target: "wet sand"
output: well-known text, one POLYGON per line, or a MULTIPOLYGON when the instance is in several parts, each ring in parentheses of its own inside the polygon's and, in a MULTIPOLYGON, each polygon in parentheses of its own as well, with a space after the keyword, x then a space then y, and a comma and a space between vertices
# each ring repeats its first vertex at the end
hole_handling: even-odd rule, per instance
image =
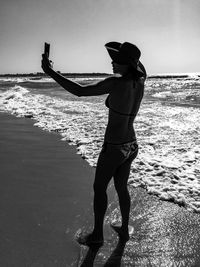
POLYGON ((43 267, 60 266, 68 266, 77 259, 79 252, 79 247, 74 240, 74 234, 79 228, 87 223, 91 224, 91 203, 92 199, 91 190, 94 177, 94 171, 80 156, 75 153, 75 148, 59 140, 59 135, 46 132, 36 127, 33 127, 33 120, 0 114, 0 175, 1 179, 0 194, 0 266, 30 267, 31 266, 43 267))
MULTIPOLYGON (((174 267, 178 266, 185 267, 200 267, 200 218, 199 214, 192 213, 186 210, 185 208, 169 202, 159 200, 157 196, 149 195, 143 188, 134 188, 130 187, 131 201, 132 203, 129 224, 134 227, 134 231, 127 243, 119 242, 117 235, 112 231, 109 236, 109 232, 107 236, 110 240, 105 240, 104 246, 97 251, 94 251, 86 249, 83 250, 82 263, 78 266, 82 267, 89 266, 101 267, 99 266, 112 267, 174 267)), ((112 211, 107 218, 106 226, 107 228, 111 221, 120 222, 119 209, 113 206, 112 211)))
MULTIPOLYGON (((147 194, 145 190, 141 188, 136 188, 134 189, 130 187, 131 198, 132 202, 130 218, 130 223, 134 228, 134 233, 131 237, 124 250, 122 261, 125 266, 150 267, 150 266, 157 267, 172 267, 176 266, 187 267, 200 267, 200 215, 188 211, 183 207, 181 207, 176 204, 160 200, 155 196, 147 194)), ((119 218, 119 213, 116 209, 111 217, 119 218)))
MULTIPOLYGON (((89 228, 92 221, 92 195, 91 190, 94 177, 94 171, 76 152, 75 148, 61 141, 59 135, 46 132, 33 126, 33 120, 15 117, 10 115, 0 114, 0 175, 1 179, 0 196, 0 203, 1 207, 0 218, 0 266, 33 267, 57 267, 77 266, 75 262, 78 256, 80 248, 74 240, 74 233, 82 226, 89 228)), ((130 223, 136 230, 127 244, 119 249, 121 256, 110 257, 117 244, 117 238, 114 232, 109 245, 110 251, 106 250, 105 246, 99 250, 96 256, 94 266, 103 266, 107 261, 107 266, 118 266, 120 260, 124 266, 146 267, 150 266, 161 267, 179 266, 190 267, 200 267, 200 216, 172 203, 159 200, 156 196, 148 195, 144 189, 130 187, 132 204, 131 209, 130 223)), ((107 226, 111 221, 120 219, 116 203, 113 203, 106 220, 107 226)), ((88 257, 86 266, 90 266, 94 258, 88 257)), ((85 249, 85 256, 89 250, 85 249)))

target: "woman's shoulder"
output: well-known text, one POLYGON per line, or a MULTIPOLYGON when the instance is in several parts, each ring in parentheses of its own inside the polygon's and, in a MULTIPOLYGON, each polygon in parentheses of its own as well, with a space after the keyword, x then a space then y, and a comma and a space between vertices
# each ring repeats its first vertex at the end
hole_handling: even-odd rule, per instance
POLYGON ((103 80, 104 83, 113 84, 113 85, 119 81, 119 78, 114 76, 110 76, 106 78, 103 80))
POLYGON ((145 78, 143 77, 141 77, 137 80, 137 84, 141 86, 144 86, 145 80, 145 78))

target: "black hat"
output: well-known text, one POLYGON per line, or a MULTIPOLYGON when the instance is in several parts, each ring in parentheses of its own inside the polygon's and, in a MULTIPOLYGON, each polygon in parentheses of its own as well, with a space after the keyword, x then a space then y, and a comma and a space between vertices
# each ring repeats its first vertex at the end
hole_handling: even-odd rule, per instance
POLYGON ((141 53, 137 46, 128 42, 121 43, 117 42, 110 42, 105 45, 105 46, 110 56, 113 61, 119 64, 125 65, 129 65, 136 69, 140 74, 145 75, 146 75, 146 71, 145 71, 144 67, 139 60, 141 53))

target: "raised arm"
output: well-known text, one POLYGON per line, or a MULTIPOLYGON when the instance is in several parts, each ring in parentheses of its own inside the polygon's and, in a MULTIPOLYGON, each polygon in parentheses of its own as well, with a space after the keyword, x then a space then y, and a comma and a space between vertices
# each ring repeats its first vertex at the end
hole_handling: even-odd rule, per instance
POLYGON ((117 78, 111 77, 106 79, 95 84, 92 84, 84 86, 70 80, 63 76, 59 73, 55 71, 54 71, 48 58, 44 55, 43 54, 42 63, 42 68, 46 74, 50 76, 60 85, 66 90, 71 93, 79 97, 82 96, 92 96, 106 94, 110 93, 112 89, 114 87, 115 79, 117 78))

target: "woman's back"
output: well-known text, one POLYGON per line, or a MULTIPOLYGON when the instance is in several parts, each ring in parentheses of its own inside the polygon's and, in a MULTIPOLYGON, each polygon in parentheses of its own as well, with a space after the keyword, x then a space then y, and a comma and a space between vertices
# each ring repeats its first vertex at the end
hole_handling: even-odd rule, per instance
POLYGON ((144 78, 141 78, 137 81, 133 81, 132 79, 116 78, 117 80, 113 89, 106 100, 106 104, 109 108, 109 112, 108 125, 106 130, 105 139, 108 142, 113 142, 121 143, 129 141, 135 139, 135 134, 134 130, 133 125, 134 120, 138 112, 143 95, 144 91, 144 78))

